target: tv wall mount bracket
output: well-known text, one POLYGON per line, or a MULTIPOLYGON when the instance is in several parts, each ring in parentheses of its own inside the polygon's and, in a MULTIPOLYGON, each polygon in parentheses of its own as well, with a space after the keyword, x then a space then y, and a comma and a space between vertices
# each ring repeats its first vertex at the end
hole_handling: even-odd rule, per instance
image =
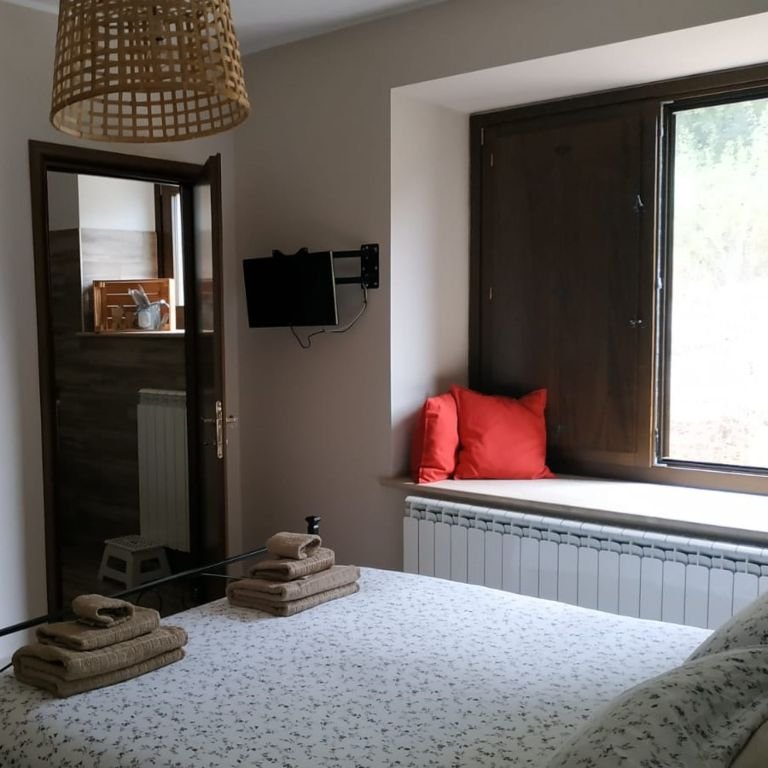
MULTIPOLYGON (((353 284, 360 285, 368 289, 379 289, 379 244, 362 244, 359 250, 328 251, 312 253, 325 254, 330 253, 333 259, 360 259, 360 276, 354 276, 336 277, 334 282, 338 285, 345 284, 353 284)), ((272 250, 273 257, 279 257, 287 255, 278 250, 272 250)), ((302 248, 294 255, 301 255, 310 253, 308 248, 302 248)))

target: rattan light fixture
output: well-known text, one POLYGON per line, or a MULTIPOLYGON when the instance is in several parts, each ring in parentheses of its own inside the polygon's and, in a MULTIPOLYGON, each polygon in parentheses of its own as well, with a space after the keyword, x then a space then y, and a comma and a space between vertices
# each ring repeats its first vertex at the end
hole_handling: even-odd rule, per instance
POLYGON ((60 0, 51 115, 53 126, 70 135, 90 139, 123 142, 163 142, 190 139, 224 131, 244 121, 250 109, 237 40, 233 26, 229 0, 60 0))

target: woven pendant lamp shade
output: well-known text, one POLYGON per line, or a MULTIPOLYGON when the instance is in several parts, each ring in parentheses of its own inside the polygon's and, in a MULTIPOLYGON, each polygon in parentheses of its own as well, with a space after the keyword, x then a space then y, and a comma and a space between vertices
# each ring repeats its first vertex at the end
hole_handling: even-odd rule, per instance
POLYGON ((120 142, 161 142, 191 139, 227 130, 242 122, 250 113, 238 43, 232 23, 229 0, 60 0, 51 117, 54 126, 65 133, 82 138, 120 142))

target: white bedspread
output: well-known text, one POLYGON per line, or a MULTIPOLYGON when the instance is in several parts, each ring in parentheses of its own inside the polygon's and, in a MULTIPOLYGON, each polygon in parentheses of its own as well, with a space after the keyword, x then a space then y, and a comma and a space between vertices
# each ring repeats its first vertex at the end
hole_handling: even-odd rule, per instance
POLYGON ((272 618, 258 612, 229 608, 223 600, 167 619, 186 628, 191 636, 184 661, 130 682, 60 701, 17 682, 10 672, 0 676, 0 765, 4 768, 105 768, 277 766, 284 768, 424 766, 544 766, 553 749, 596 707, 629 686, 680 663, 709 633, 705 630, 620 617, 479 587, 393 572, 364 569, 359 593, 290 618, 272 618))

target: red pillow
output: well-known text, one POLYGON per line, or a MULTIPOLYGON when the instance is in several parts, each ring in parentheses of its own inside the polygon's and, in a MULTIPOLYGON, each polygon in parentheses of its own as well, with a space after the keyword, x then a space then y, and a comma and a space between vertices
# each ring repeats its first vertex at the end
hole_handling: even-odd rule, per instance
POLYGON ((486 395, 455 386, 451 388, 458 407, 458 429, 461 447, 454 475, 456 479, 534 479, 555 477, 546 465, 546 432, 544 416, 547 396, 547 389, 536 390, 518 399, 507 397, 486 395))
POLYGON ((411 476, 416 483, 433 482, 450 478, 456 466, 456 456, 459 444, 456 401, 450 392, 427 399, 417 420, 413 434, 411 458, 411 476))

